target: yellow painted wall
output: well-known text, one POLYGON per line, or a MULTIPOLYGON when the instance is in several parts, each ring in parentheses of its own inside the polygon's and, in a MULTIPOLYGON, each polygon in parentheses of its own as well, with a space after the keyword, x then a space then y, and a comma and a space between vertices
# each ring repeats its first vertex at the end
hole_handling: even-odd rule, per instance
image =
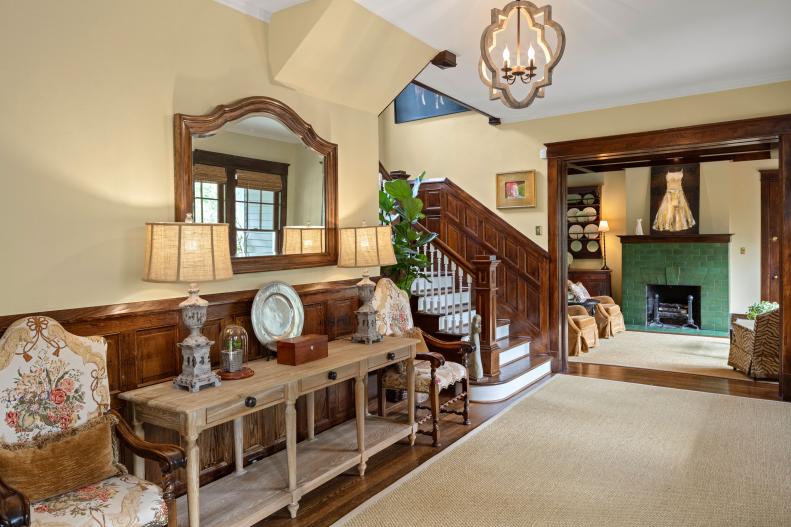
MULTIPOLYGON (((209 0, 137 0, 133 2, 37 0, 33 2, 0 0, 0 98, 3 102, 3 117, 0 121, 0 225, 0 248, 0 315, 182 296, 186 285, 141 282, 145 221, 173 221, 174 200, 172 126, 173 113, 205 113, 217 105, 253 95, 268 95, 287 102, 325 138, 339 144, 339 201, 341 226, 377 221, 377 116, 302 95, 270 82, 267 48, 268 25, 209 0)), ((256 288, 275 278, 295 284, 356 277, 359 271, 330 267, 235 276, 231 281, 202 284, 202 291, 208 293, 256 288)))
MULTIPOLYGON (((791 113, 791 81, 774 84, 613 108, 502 125, 498 127, 489 126, 485 117, 472 112, 396 125, 393 120, 392 104, 380 117, 380 156, 388 170, 402 169, 414 175, 426 170, 429 177, 448 177, 495 211, 495 173, 532 169, 538 170, 538 207, 531 209, 513 209, 497 211, 500 215, 542 247, 547 248, 546 161, 540 159, 539 153, 543 143, 763 116, 791 113), (535 234, 535 226, 542 226, 544 234, 539 236, 535 234)), ((535 101, 535 105, 552 105, 552 97, 549 91, 547 98, 535 101)))

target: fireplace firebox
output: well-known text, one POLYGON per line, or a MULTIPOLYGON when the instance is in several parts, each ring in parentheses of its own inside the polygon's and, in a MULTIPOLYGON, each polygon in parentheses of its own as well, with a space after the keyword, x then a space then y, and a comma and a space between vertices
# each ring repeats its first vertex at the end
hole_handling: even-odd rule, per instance
POLYGON ((701 311, 701 287, 688 285, 670 285, 648 284, 646 288, 646 325, 650 327, 685 328, 700 329, 701 311))

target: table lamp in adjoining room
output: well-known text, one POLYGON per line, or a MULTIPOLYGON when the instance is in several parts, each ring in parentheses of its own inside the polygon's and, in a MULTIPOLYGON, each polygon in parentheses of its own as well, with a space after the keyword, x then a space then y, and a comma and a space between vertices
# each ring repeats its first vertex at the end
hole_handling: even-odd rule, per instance
POLYGON ((610 231, 608 220, 600 220, 598 227, 598 231, 601 235, 601 241, 603 264, 600 270, 609 270, 609 267, 607 266, 606 253, 606 246, 605 241, 606 233, 610 231))
POLYGON ((304 226, 285 226, 283 229, 283 254, 289 255, 294 254, 321 254, 325 252, 325 228, 322 226, 312 226, 309 224, 304 226))
POLYGON ((147 223, 143 280, 152 282, 189 283, 189 297, 180 304, 183 322, 191 332, 179 345, 183 357, 181 374, 174 380, 174 384, 195 392, 208 385, 220 385, 219 377, 211 370, 210 348, 213 343, 200 332, 207 318, 208 302, 198 296, 199 291, 197 283, 228 279, 233 276, 230 256, 228 224, 192 223, 192 215, 188 214, 185 223, 147 223))
POLYGON ((339 229, 339 252, 338 267, 349 268, 363 268, 363 279, 357 284, 360 307, 356 312, 357 318, 357 328, 351 340, 357 342, 371 343, 381 341, 383 337, 376 329, 376 311, 371 302, 375 287, 374 282, 370 280, 368 268, 372 267, 387 266, 396 264, 396 258, 393 250, 391 226, 381 226, 369 227, 365 225, 361 227, 343 228, 339 229))

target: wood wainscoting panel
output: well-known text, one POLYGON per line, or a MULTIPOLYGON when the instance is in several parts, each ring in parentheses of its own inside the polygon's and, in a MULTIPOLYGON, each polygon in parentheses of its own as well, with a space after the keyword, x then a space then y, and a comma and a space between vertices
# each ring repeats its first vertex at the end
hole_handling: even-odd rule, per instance
MULTIPOLYGON (((117 395, 122 392, 159 382, 168 382, 180 372, 181 355, 176 345, 190 333, 181 320, 179 305, 183 298, 4 316, 0 317, 0 334, 17 319, 34 314, 48 316, 61 322, 68 332, 83 336, 98 335, 106 337, 108 345, 108 376, 112 397, 112 406, 122 412, 131 423, 131 416, 117 395)), ((354 312, 358 307, 356 279, 295 286, 305 308, 304 333, 327 334, 331 340, 354 332, 356 320, 354 312)), ((266 350, 258 343, 252 328, 250 312, 257 289, 238 292, 203 295, 209 302, 209 313, 203 332, 214 344, 211 349, 212 363, 219 368, 219 349, 222 332, 230 324, 242 325, 250 336, 250 360, 266 356, 266 350)), ((249 462, 270 455, 284 448, 285 429, 284 406, 278 405, 244 417, 245 459, 249 462)), ((201 434, 199 441, 201 456, 201 482, 206 483, 233 471, 233 447, 232 424, 228 423, 201 434)), ((354 383, 350 381, 319 390, 315 395, 315 424, 317 433, 354 418, 354 383)), ((150 441, 179 444, 180 438, 176 433, 155 426, 145 425, 146 436, 150 441)), ((161 479, 157 463, 146 462, 146 477, 155 483, 161 479)), ((305 436, 307 419, 304 400, 298 403, 298 422, 303 424, 300 433, 305 436)), ((131 468, 131 456, 125 451, 122 459, 131 468)), ((184 482, 183 471, 178 478, 184 482)))

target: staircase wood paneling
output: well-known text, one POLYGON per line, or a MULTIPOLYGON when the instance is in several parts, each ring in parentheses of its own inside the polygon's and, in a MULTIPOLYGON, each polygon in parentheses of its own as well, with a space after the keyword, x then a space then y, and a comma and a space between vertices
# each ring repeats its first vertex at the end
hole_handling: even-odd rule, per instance
POLYGON ((485 255, 494 255, 501 261, 497 271, 497 317, 511 320, 511 334, 532 337, 532 347, 536 352, 543 353, 548 349, 549 314, 546 299, 549 292, 548 253, 495 213, 448 179, 424 180, 419 191, 419 197, 424 201, 426 217, 424 221, 427 228, 439 233, 439 238, 458 255, 469 267, 473 267, 476 256, 485 255))
MULTIPOLYGON (((167 382, 179 373, 181 361, 176 343, 182 341, 190 332, 181 322, 180 298, 5 316, 0 317, 0 334, 15 320, 33 314, 48 316, 57 320, 70 332, 81 336, 100 335, 106 338, 108 345, 108 373, 113 407, 124 412, 124 403, 117 397, 119 393, 159 382, 167 382)), ((354 311, 358 308, 356 281, 352 280, 295 286, 305 307, 304 333, 327 334, 330 339, 353 333, 355 321, 354 311)), ((226 325, 235 324, 245 327, 250 335, 250 359, 262 358, 266 353, 253 335, 250 314, 256 290, 202 296, 210 302, 208 318, 202 332, 217 344, 226 325)), ((244 441, 246 462, 261 458, 285 448, 284 406, 280 405, 244 417, 244 441)), ((201 455, 201 483, 207 483, 233 471, 234 458, 232 422, 201 433, 199 440, 201 455)), ((315 426, 318 433, 355 417, 353 380, 315 392, 315 426)), ((146 438, 155 442, 180 443, 176 432, 146 425, 146 438)), ((306 403, 301 398, 297 404, 300 439, 306 437, 307 429, 306 403)), ((147 479, 159 481, 159 468, 154 462, 146 465, 147 479)), ((219 350, 216 344, 211 349, 212 363, 219 366, 219 350)), ((131 469, 131 457, 125 456, 126 463, 131 469)), ((184 482, 183 473, 178 478, 184 482)))

